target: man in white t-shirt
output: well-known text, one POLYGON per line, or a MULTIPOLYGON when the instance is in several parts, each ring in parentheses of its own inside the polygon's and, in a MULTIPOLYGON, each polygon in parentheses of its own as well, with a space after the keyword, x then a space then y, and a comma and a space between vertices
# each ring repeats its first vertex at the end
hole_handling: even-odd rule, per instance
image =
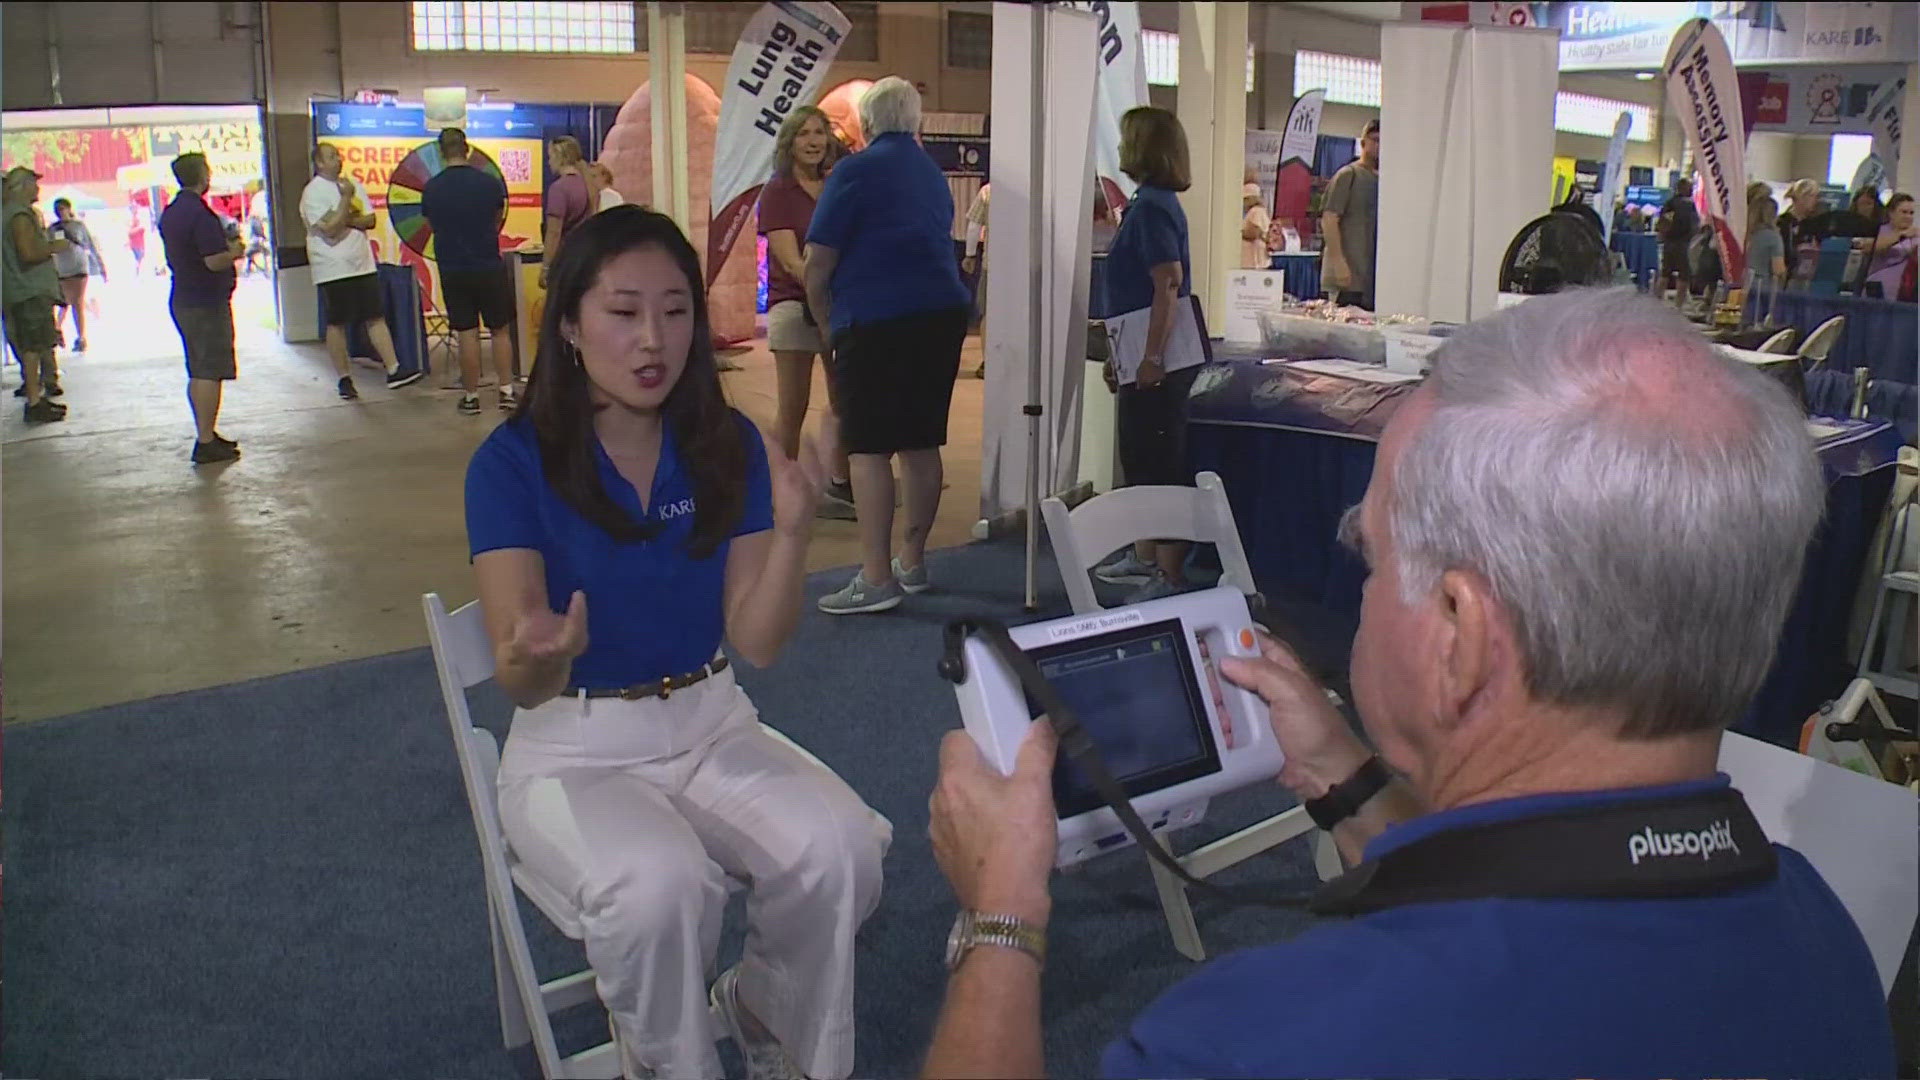
POLYGON ((393 341, 385 321, 369 230, 377 224, 366 188, 356 180, 342 175, 342 156, 334 145, 322 143, 312 153, 316 174, 303 192, 299 210, 307 233, 306 248, 314 282, 319 288, 326 322, 325 341, 338 377, 338 392, 344 400, 359 397, 350 373, 348 329, 362 325, 387 373, 387 386, 395 389, 418 381, 424 373, 418 368, 404 373, 398 368, 393 341))

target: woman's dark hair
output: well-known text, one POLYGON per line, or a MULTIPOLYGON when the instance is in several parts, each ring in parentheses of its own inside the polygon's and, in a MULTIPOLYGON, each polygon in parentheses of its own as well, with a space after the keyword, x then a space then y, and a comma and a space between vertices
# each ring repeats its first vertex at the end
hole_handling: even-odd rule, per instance
POLYGON ((1121 118, 1120 170, 1139 183, 1179 192, 1191 187, 1191 170, 1187 139, 1182 126, 1173 112, 1151 106, 1140 106, 1127 111, 1121 118))
POLYGON ((1914 197, 1908 193, 1900 192, 1892 195, 1884 206, 1881 221, 1885 223, 1890 221, 1892 215, 1897 208, 1905 203, 1914 201, 1914 197))
POLYGON ((710 557, 732 534, 744 512, 747 460, 743 426, 724 397, 714 356, 703 273, 695 250, 670 217, 637 206, 624 204, 594 215, 570 232, 550 275, 537 353, 515 420, 531 423, 540 451, 544 476, 569 506, 625 544, 652 538, 660 529, 655 523, 634 520, 609 494, 600 477, 592 418, 598 408, 591 398, 589 378, 576 350, 564 340, 563 325, 578 321, 582 300, 608 262, 636 248, 655 244, 667 252, 686 276, 695 324, 684 368, 661 408, 663 420, 676 446, 678 459, 691 475, 696 510, 687 552, 699 559, 710 557))

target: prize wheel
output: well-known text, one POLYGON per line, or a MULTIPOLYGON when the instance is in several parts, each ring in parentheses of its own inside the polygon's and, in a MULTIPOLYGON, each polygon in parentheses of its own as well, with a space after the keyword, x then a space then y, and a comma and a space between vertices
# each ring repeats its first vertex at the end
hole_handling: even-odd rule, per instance
MULTIPOLYGON (((387 192, 388 208, 393 229, 401 242, 426 259, 435 259, 432 230, 420 206, 426 183, 445 168, 441 160, 437 141, 429 141, 415 148, 392 171, 387 192)), ((504 182, 500 169, 490 156, 477 146, 469 146, 469 164, 504 182)))

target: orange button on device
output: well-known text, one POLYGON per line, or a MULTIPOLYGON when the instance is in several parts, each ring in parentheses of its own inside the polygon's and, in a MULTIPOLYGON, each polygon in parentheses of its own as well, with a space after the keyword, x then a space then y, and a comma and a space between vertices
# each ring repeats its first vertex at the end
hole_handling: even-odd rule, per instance
POLYGON ((1243 628, 1239 636, 1241 645, 1246 649, 1250 649, 1254 647, 1255 641, 1254 635, 1251 629, 1243 628))

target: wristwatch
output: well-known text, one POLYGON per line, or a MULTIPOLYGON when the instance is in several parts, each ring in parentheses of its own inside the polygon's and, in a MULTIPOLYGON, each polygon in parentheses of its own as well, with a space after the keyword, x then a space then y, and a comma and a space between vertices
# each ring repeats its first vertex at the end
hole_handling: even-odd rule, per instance
POLYGON ((946 962, 949 971, 956 970, 975 945, 993 945, 1024 951, 1044 967, 1046 948, 1045 931, 1013 916, 986 914, 963 909, 956 918, 947 943, 946 962))
POLYGON ((1334 826, 1352 816, 1370 799, 1391 782, 1392 776, 1380 757, 1375 754, 1361 765, 1351 777, 1329 789, 1325 796, 1305 801, 1304 806, 1309 816, 1320 829, 1330 831, 1334 826))

